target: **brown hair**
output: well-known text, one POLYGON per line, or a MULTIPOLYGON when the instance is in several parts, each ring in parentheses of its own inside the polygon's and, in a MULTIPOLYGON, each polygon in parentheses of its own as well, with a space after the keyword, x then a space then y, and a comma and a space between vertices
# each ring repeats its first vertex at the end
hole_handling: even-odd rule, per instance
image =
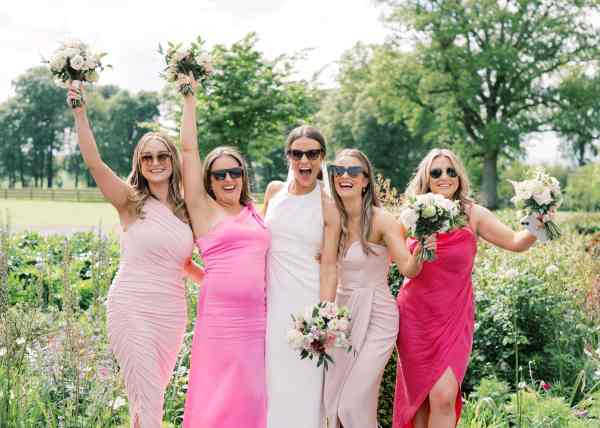
POLYGON ((158 198, 151 191, 147 180, 142 174, 141 160, 140 155, 147 141, 156 140, 164 144, 171 157, 172 172, 169 178, 168 191, 168 200, 174 207, 174 214, 187 222, 189 218, 183 197, 182 182, 182 171, 179 153, 177 148, 166 134, 162 132, 148 132, 141 137, 134 149, 132 160, 132 169, 126 181, 131 187, 133 191, 129 199, 132 202, 135 215, 139 218, 144 218, 143 206, 149 197, 158 198))
POLYGON ((250 191, 248 172, 244 158, 236 148, 228 146, 219 146, 209 152, 204 161, 203 170, 203 180, 205 189, 209 196, 215 199, 215 195, 211 183, 211 169, 214 162, 219 158, 224 156, 228 156, 234 159, 243 170, 242 181, 242 191, 240 197, 240 202, 243 206, 253 201, 250 191))
MULTIPOLYGON (((318 142, 322 151, 322 157, 325 158, 326 154, 326 140, 322 133, 316 128, 312 126, 308 125, 302 125, 295 128, 289 133, 286 141, 285 150, 285 155, 291 148, 293 143, 297 140, 304 137, 305 138, 312 139, 318 142)), ((323 176, 320 170, 317 179, 322 180, 323 176)))
MULTIPOLYGON (((368 180, 368 185, 364 188, 362 196, 360 241, 363 251, 366 255, 371 254, 376 254, 371 248, 368 243, 368 239, 372 229, 374 211, 374 207, 380 207, 381 203, 376 189, 374 177, 374 171, 371 163, 367 156, 361 151, 357 149, 344 149, 336 154, 336 159, 347 156, 352 157, 359 160, 363 166, 366 177, 368 180)), ((346 248, 349 234, 348 227, 349 218, 341 198, 337 192, 334 182, 334 174, 330 174, 330 185, 333 198, 340 213, 342 221, 341 234, 338 249, 338 257, 343 257, 348 248, 346 248)))
POLYGON ((414 196, 430 192, 430 185, 429 187, 431 165, 435 159, 442 156, 449 159, 457 173, 459 181, 459 186, 452 199, 459 199, 463 212, 474 202, 470 195, 470 182, 464 166, 456 154, 448 149, 443 149, 435 148, 430 151, 420 163, 413 177, 409 183, 406 190, 406 196, 414 196))

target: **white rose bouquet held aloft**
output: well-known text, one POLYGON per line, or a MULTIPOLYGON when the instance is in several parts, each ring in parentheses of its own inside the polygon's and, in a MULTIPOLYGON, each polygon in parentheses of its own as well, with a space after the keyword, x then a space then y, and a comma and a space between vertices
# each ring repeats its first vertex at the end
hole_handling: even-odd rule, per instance
POLYGON ((323 365, 326 371, 329 363, 334 363, 333 359, 326 351, 332 347, 345 348, 349 353, 352 349, 350 342, 350 313, 347 307, 338 308, 334 302, 320 302, 320 303, 307 307, 304 313, 292 314, 293 328, 288 331, 287 338, 289 345, 295 350, 300 351, 300 358, 317 359, 317 367, 323 365))
POLYGON ((193 93, 190 77, 190 73, 195 80, 201 83, 205 81, 213 72, 213 67, 211 59, 208 54, 202 47, 204 43, 199 36, 196 41, 192 43, 189 49, 182 49, 182 45, 169 42, 166 52, 160 44, 158 51, 163 56, 166 63, 166 67, 160 75, 169 82, 176 84, 179 92, 184 95, 188 95, 193 93))
POLYGON ((526 218, 521 222, 532 227, 531 232, 542 240, 553 240, 559 237, 561 234, 560 230, 553 220, 554 215, 562 203, 562 195, 559 183, 557 179, 547 174, 542 167, 531 174, 532 178, 520 182, 510 181, 515 190, 515 196, 511 199, 517 208, 525 211, 526 218), (545 236, 538 233, 543 230, 545 236))
MULTIPOLYGON (((112 66, 102 64, 102 58, 108 54, 104 53, 94 53, 87 44, 77 39, 71 39, 61 43, 59 47, 48 60, 42 62, 48 64, 57 84, 64 87, 68 86, 69 82, 78 87, 83 82, 95 83, 99 78, 99 72, 112 66)), ((71 99, 71 108, 79 107, 85 102, 81 99, 71 99)))
POLYGON ((409 197, 405 204, 401 207, 400 218, 401 222, 407 229, 409 236, 413 237, 419 241, 423 247, 421 251, 417 256, 419 261, 431 261, 436 259, 435 250, 430 250, 425 247, 425 242, 428 237, 438 232, 446 232, 462 224, 464 220, 460 214, 460 208, 459 201, 450 200, 439 194, 428 193, 409 197))

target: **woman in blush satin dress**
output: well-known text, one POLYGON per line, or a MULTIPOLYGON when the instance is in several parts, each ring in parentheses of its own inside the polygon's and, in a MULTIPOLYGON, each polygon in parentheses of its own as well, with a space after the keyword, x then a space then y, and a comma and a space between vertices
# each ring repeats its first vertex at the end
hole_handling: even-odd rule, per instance
MULTIPOLYGON (((82 157, 104 196, 118 211, 122 229, 120 265, 108 295, 107 312, 109 345, 116 358, 125 382, 129 403, 131 426, 137 428, 162 427, 164 394, 182 344, 187 321, 185 293, 183 282, 184 271, 199 282, 203 274, 189 261, 193 247, 192 236, 181 191, 181 170, 178 151, 165 134, 153 132, 144 134, 134 149, 131 173, 127 181, 120 179, 101 159, 87 118, 85 104, 73 110, 82 157)), ((70 87, 68 100, 82 98, 81 88, 70 87)))
MULTIPOLYGON (((492 244, 511 251, 524 251, 534 244, 537 235, 527 230, 515 232, 502 223, 488 210, 469 199, 469 181, 461 162, 452 151, 443 149, 433 149, 421 162, 414 177, 407 188, 407 195, 416 195, 431 192, 460 202, 461 208, 467 220, 467 225, 449 232, 437 234, 436 259, 431 262, 425 262, 421 271, 416 277, 407 279, 399 293, 397 301, 400 313, 400 328, 397 345, 399 356, 394 404, 393 428, 451 428, 457 425, 461 411, 461 393, 460 386, 464 378, 472 347, 474 327, 474 304, 471 277, 476 250, 478 236, 492 244)), ((411 238, 407 244, 412 248, 416 243, 411 238)), ((530 228, 535 231, 537 224, 530 224, 530 228)))
MULTIPOLYGON (((335 348, 330 352, 334 361, 325 376, 324 397, 328 428, 377 428, 377 406, 381 381, 385 367, 393 351, 398 331, 398 309, 387 282, 390 259, 396 262, 400 271, 409 278, 419 273, 422 264, 406 248, 400 225, 393 216, 382 208, 376 191, 372 165, 364 153, 355 149, 345 149, 338 153, 334 164, 330 166, 332 194, 340 213, 343 227, 338 249, 339 263, 339 281, 336 300, 339 306, 348 306, 351 314, 351 339, 354 353, 335 348)), ((436 242, 433 237, 427 243, 428 248, 434 248, 436 242)))
POLYGON ((199 154, 196 125, 196 97, 191 94, 184 97, 181 137, 183 152, 185 197, 196 241, 205 265, 205 274, 198 302, 191 356, 191 366, 183 422, 184 428, 266 428, 265 336, 266 314, 266 262, 270 241, 269 232, 252 205, 245 162, 234 148, 219 147, 210 152, 202 165, 199 154))
POLYGON ((272 243, 268 266, 267 362, 268 428, 317 428, 321 426, 322 410, 323 367, 319 368, 310 360, 300 360, 297 352, 291 349, 287 342, 287 331, 292 327, 290 314, 299 312, 321 300, 333 301, 335 297, 336 269, 336 248, 339 232, 339 219, 333 202, 325 193, 322 177, 326 146, 324 137, 317 129, 309 126, 301 126, 291 130, 286 143, 286 153, 290 170, 287 182, 270 182, 265 193, 265 221, 272 235, 272 243), (322 252, 321 265, 315 257, 322 252))

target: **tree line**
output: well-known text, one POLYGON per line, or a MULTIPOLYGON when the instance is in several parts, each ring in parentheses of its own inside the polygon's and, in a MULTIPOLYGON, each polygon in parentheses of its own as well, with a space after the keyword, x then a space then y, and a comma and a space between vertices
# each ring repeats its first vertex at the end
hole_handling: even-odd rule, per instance
MULTIPOLYGON (((216 45, 211 53, 219 70, 199 94, 199 134, 203 151, 222 144, 236 145, 251 161, 250 166, 258 191, 271 179, 285 177, 286 167, 282 149, 286 133, 299 123, 311 122, 322 128, 334 148, 353 146, 366 151, 379 171, 402 189, 419 160, 432 147, 451 147, 461 154, 487 206, 497 207, 499 169, 508 160, 523 157, 523 141, 535 132, 555 132, 561 139, 563 153, 582 166, 598 158, 600 123, 600 75, 596 64, 600 53, 600 35, 588 18, 600 10, 597 0, 379 0, 391 36, 381 45, 357 44, 340 58, 336 88, 324 89, 308 81, 293 78, 298 56, 283 56, 271 61, 256 49, 257 35, 251 34, 231 46, 216 45)), ((45 68, 33 68, 14 80, 15 96, 0 105, 0 177, 7 186, 55 186, 59 170, 65 170, 78 184, 92 185, 72 137, 72 122, 64 100, 65 90, 55 86, 45 68)), ((129 171, 132 147, 143 132, 157 126, 157 120, 172 124, 175 133, 180 119, 179 100, 171 88, 156 92, 133 93, 111 85, 94 88, 88 95, 89 114, 102 154, 108 164, 124 177, 129 171)))

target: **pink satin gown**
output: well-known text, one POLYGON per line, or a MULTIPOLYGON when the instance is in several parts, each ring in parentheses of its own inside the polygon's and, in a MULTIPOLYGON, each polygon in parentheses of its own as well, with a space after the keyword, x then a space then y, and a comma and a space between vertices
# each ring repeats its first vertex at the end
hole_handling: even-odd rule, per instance
MULTIPOLYGON (((449 232, 438 234, 436 260, 424 263, 422 271, 417 277, 407 280, 400 291, 397 301, 400 314, 400 326, 397 346, 399 355, 394 404, 393 428, 412 428, 414 415, 427 397, 434 385, 448 368, 452 369, 459 385, 463 382, 472 347, 474 327, 474 306, 471 276, 477 248, 476 238, 470 228, 466 227, 449 232)), ((455 403, 457 423, 461 412, 461 392, 459 388, 455 403)), ((412 250, 416 242, 412 240, 408 242, 412 250)))
POLYGON ((175 216, 169 208, 154 198, 149 198, 144 205, 145 218, 136 220, 121 236, 121 249, 119 269, 108 294, 107 315, 109 345, 117 360, 125 382, 129 403, 131 427, 138 418, 141 428, 160 428, 162 424, 164 393, 168 384, 182 344, 187 322, 187 308, 183 278, 185 261, 192 255, 193 239, 191 228, 175 216))
POLYGON ((265 330, 266 326, 266 259, 270 244, 270 235, 264 224, 252 206, 246 206, 238 216, 227 219, 196 241, 205 264, 205 274, 199 297, 192 350, 190 374, 183 423, 184 428, 265 428, 266 424, 265 330))

